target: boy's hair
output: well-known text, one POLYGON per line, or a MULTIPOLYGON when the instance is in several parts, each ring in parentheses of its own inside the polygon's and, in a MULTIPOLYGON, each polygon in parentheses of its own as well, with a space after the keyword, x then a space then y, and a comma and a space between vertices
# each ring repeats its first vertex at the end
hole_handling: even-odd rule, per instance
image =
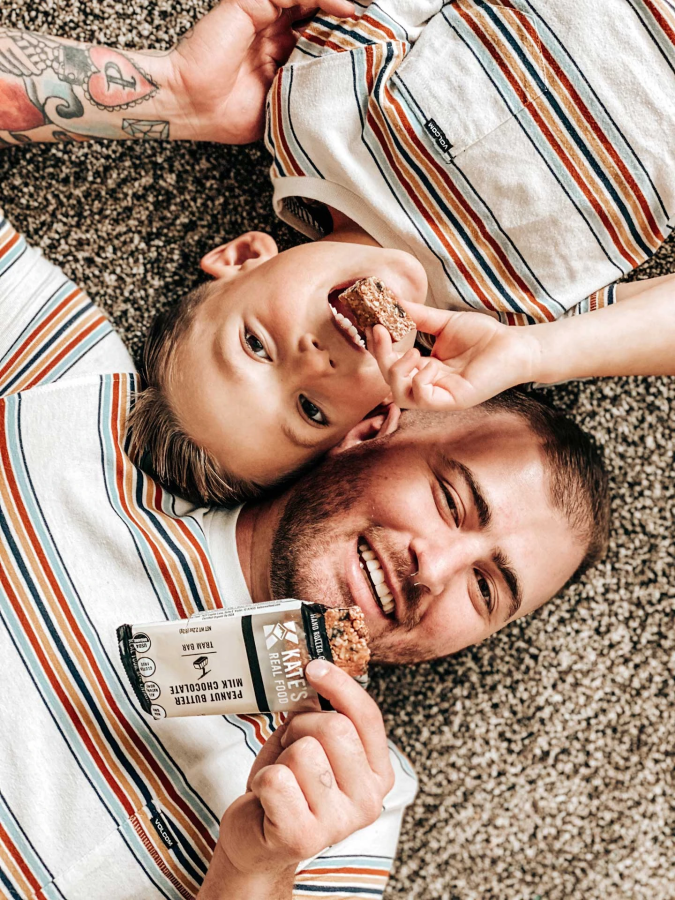
POLYGON ((594 439, 569 417, 532 395, 516 390, 509 390, 487 401, 482 406, 489 411, 508 411, 525 419, 531 430, 540 440, 548 466, 550 499, 554 507, 562 512, 580 540, 586 547, 583 559, 565 587, 577 580, 604 557, 609 542, 610 512, 609 480, 605 469, 601 451, 594 439))
POLYGON ((196 503, 213 503, 223 506, 232 506, 260 497, 263 488, 256 483, 235 477, 222 469, 210 453, 191 438, 184 430, 168 399, 166 387, 172 375, 177 347, 189 331, 196 310, 209 295, 213 282, 198 286, 177 303, 155 318, 145 343, 140 367, 145 387, 136 394, 129 422, 130 432, 129 457, 140 468, 147 453, 153 476, 164 486, 174 490, 187 499, 196 503))

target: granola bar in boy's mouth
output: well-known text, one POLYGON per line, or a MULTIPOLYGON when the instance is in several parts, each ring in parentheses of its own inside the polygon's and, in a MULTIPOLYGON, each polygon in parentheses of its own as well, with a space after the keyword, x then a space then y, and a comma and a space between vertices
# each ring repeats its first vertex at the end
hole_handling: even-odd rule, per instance
POLYGON ((348 608, 326 609, 324 613, 325 626, 330 645, 334 663, 348 673, 351 677, 358 678, 365 676, 370 658, 370 651, 368 647, 369 635, 363 612, 357 605, 348 608))
POLYGON ((354 315, 359 325, 363 328, 371 327, 379 323, 386 328, 394 342, 400 341, 403 337, 415 329, 415 325, 403 308, 397 301, 390 289, 379 279, 370 277, 358 281, 339 295, 339 299, 347 305, 354 315))

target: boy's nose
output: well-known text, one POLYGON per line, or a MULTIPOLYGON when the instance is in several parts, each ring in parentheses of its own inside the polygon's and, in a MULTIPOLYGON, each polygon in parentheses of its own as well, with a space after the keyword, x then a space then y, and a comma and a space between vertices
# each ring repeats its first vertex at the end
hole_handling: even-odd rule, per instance
POLYGON ((311 333, 307 333, 302 335, 298 343, 298 364, 303 375, 308 376, 321 376, 333 368, 335 368, 335 363, 331 358, 328 350, 323 348, 317 337, 311 333))

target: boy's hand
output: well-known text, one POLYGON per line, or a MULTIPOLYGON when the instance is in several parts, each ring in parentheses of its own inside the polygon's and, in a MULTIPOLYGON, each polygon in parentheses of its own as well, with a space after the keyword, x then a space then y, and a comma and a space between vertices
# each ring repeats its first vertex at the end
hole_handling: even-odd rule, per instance
POLYGON ((232 869, 243 875, 260 878, 265 873, 293 872, 299 863, 375 821, 381 812, 383 799, 393 786, 394 779, 383 722, 379 709, 367 692, 336 666, 314 660, 307 668, 307 678, 316 689, 333 704, 336 712, 309 712, 296 714, 268 741, 252 769, 247 792, 228 808, 221 822, 219 851, 226 856, 232 869), (326 666, 326 674, 321 674, 321 666, 326 666))
POLYGON ((376 325, 370 345, 383 376, 391 388, 394 401, 399 407, 441 411, 461 410, 476 405, 515 385, 532 380, 538 364, 539 344, 529 329, 505 326, 490 316, 474 312, 449 312, 408 302, 402 304, 420 331, 435 335, 436 341, 430 357, 424 357, 416 350, 411 350, 399 358, 393 349, 391 339, 384 326, 376 325))
POLYGON ((266 96, 279 67, 285 63, 296 42, 293 24, 319 7, 329 14, 341 17, 352 15, 355 7, 347 0, 320 0, 304 5, 292 0, 224 0, 193 27, 171 53, 173 80, 172 88, 182 112, 194 130, 194 139, 237 144, 250 142, 262 137, 266 96))

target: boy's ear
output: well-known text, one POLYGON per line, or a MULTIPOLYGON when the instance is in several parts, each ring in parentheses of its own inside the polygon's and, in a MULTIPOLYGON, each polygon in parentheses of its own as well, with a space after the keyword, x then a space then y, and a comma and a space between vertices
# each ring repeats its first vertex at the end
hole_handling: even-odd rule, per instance
POLYGON ((212 250, 203 257, 200 263, 201 268, 208 274, 215 278, 223 278, 232 277, 244 268, 249 268, 260 264, 272 258, 278 254, 278 249, 273 237, 261 232, 248 232, 212 250))
POLYGON ((365 418, 352 428, 339 444, 330 450, 328 455, 334 455, 366 441, 392 434, 397 430, 400 416, 400 410, 394 403, 389 403, 385 412, 371 418, 365 418))

